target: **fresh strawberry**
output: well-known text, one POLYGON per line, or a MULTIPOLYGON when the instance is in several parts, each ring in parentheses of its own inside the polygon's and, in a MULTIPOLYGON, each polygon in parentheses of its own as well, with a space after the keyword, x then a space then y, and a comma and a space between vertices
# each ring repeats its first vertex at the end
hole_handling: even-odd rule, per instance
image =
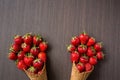
POLYGON ((77 65, 77 69, 78 69, 80 73, 84 71, 85 67, 86 66, 82 63, 78 63, 77 65))
POLYGON ((89 62, 90 64, 95 65, 97 64, 97 59, 94 55, 93 57, 90 57, 89 62))
POLYGON ((33 44, 37 46, 41 43, 39 42, 42 42, 42 37, 39 35, 34 35, 33 38, 33 44))
POLYGON ((31 33, 28 33, 24 35, 23 38, 24 42, 29 45, 31 45, 33 40, 33 35, 32 37, 31 33))
POLYGON ((87 56, 89 56, 90 57, 95 55, 96 53, 95 48, 94 50, 94 46, 93 48, 92 46, 88 48, 87 52, 87 56))
POLYGON ((38 54, 38 58, 42 60, 44 62, 46 62, 47 58, 46 53, 45 52, 41 52, 38 54))
POLYGON ((18 56, 18 60, 23 60, 25 56, 25 52, 24 51, 20 51, 17 56, 18 56))
POLYGON ((38 71, 34 66, 30 66, 27 70, 28 71, 31 73, 37 74, 38 71))
POLYGON ((79 45, 80 41, 78 37, 76 36, 72 38, 71 43, 72 45, 77 46, 79 45))
POLYGON ((82 44, 78 46, 78 52, 81 54, 85 53, 87 50, 87 46, 82 44))
POLYGON ((27 69, 27 67, 24 62, 25 61, 21 60, 17 62, 17 68, 21 70, 27 69))
POLYGON ((16 53, 12 52, 10 52, 8 58, 11 60, 16 60, 17 58, 17 57, 16 53))
POLYGON ((83 63, 87 63, 88 61, 88 57, 86 56, 81 56, 79 61, 83 63))
POLYGON ((71 54, 71 61, 77 63, 78 63, 80 55, 77 51, 73 51, 71 54))
POLYGON ((89 38, 89 37, 84 31, 79 37, 79 38, 81 42, 81 44, 86 44, 89 38))
POLYGON ((39 53, 39 48, 38 48, 34 46, 34 47, 31 48, 30 52, 33 56, 37 56, 39 53))
POLYGON ((48 46, 47 43, 43 41, 43 43, 42 41, 39 45, 40 51, 44 52, 44 50, 45 52, 48 46))
POLYGON ((76 47, 75 46, 70 44, 67 48, 68 51, 70 52, 75 51, 76 47))
POLYGON ((96 43, 94 46, 95 50, 97 51, 101 51, 102 49, 102 42, 98 42, 100 43, 96 43))
POLYGON ((89 71, 92 70, 92 65, 90 63, 86 63, 85 66, 85 71, 89 71))
POLYGON ((14 38, 14 43, 20 45, 22 44, 23 40, 22 36, 18 35, 17 34, 14 38))
POLYGON ((12 44, 11 49, 10 47, 10 51, 15 52, 15 53, 20 52, 18 51, 22 48, 20 46, 16 44, 12 44))
POLYGON ((44 63, 43 61, 39 59, 35 59, 33 62, 33 66, 39 70, 42 70, 44 63))
POLYGON ((32 55, 31 56, 29 52, 27 55, 27 56, 24 57, 24 61, 27 66, 31 66, 33 62, 34 58, 32 55))
POLYGON ((22 46, 23 51, 26 52, 30 52, 30 47, 31 49, 30 45, 25 44, 27 43, 23 43, 22 46))
POLYGON ((98 54, 96 55, 98 60, 100 60, 104 59, 104 55, 102 51, 96 53, 98 54))
POLYGON ((95 44, 95 38, 91 37, 91 39, 90 37, 87 43, 87 46, 91 46, 95 44))

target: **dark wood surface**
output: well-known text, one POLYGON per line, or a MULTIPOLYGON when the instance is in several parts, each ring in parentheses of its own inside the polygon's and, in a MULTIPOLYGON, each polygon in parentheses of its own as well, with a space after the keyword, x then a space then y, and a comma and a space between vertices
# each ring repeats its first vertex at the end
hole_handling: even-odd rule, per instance
POLYGON ((17 69, 15 64, 7 58, 8 54, 8 49, 13 40, 13 35, 18 34, 22 35, 28 32, 37 33, 41 34, 49 43, 49 47, 47 67, 48 76, 48 80, 70 80, 71 64, 69 57, 69 54, 66 49, 66 45, 69 44, 71 37, 77 35, 83 31, 84 30, 90 35, 96 38, 97 41, 103 41, 104 45, 104 51, 106 55, 105 60, 101 62, 96 66, 94 71, 87 80, 120 80, 120 49, 120 1, 118 0, 0 0, 0 80, 29 80, 27 76, 21 71, 17 69))

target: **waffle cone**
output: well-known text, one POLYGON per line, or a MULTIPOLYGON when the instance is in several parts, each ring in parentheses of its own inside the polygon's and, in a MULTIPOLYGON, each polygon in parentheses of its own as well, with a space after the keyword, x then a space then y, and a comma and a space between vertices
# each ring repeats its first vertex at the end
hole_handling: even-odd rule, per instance
POLYGON ((84 72, 80 73, 77 68, 75 64, 76 63, 73 63, 72 68, 71 76, 70 80, 86 80, 87 78, 93 70, 94 68, 90 71, 86 72, 84 72))
POLYGON ((43 68, 40 74, 35 74, 30 72, 26 70, 23 71, 27 74, 26 75, 31 79, 29 80, 47 80, 47 75, 46 68, 46 64, 44 64, 43 68))

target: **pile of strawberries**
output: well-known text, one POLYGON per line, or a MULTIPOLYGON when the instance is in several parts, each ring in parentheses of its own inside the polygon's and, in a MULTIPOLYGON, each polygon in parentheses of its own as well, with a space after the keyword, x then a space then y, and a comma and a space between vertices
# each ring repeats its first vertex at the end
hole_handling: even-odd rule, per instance
POLYGON ((28 33, 22 36, 18 35, 17 34, 14 38, 14 41, 10 48, 10 50, 8 58, 11 60, 15 61, 16 64, 18 69, 23 70, 24 70, 24 69, 36 74, 40 73, 41 71, 42 70, 47 58, 46 54, 47 46, 48 48, 47 42, 43 40, 43 38, 39 35, 33 35, 30 33, 28 33))
POLYGON ((98 60, 102 60, 104 57, 104 55, 102 51, 102 43, 100 42, 96 42, 95 38, 91 37, 87 34, 84 32, 78 36, 73 37, 71 41, 71 43, 67 48, 70 53, 71 53, 70 55, 72 63, 74 62, 75 63, 77 68, 79 71, 80 72, 90 71, 93 67, 94 66, 98 63, 98 60))

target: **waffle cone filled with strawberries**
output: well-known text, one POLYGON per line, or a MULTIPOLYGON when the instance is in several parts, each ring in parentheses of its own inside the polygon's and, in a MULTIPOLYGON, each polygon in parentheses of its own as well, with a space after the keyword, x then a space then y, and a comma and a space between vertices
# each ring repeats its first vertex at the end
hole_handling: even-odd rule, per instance
POLYGON ((95 67, 95 66, 98 62, 99 61, 103 59, 104 58, 104 54, 102 50, 103 46, 102 48, 102 44, 101 42, 97 42, 95 39, 84 32, 82 33, 78 36, 76 36, 71 39, 71 43, 70 44, 67 48, 70 53, 70 58, 72 63, 72 67, 70 80, 86 80, 90 74, 91 74, 95 67))
POLYGON ((46 51, 48 46, 46 41, 39 35, 34 35, 30 33, 28 33, 22 36, 18 35, 17 34, 14 38, 14 41, 10 48, 10 50, 8 58, 16 63, 17 68, 25 72, 26 74, 30 79, 31 80, 47 80, 46 62, 47 58, 46 51))

